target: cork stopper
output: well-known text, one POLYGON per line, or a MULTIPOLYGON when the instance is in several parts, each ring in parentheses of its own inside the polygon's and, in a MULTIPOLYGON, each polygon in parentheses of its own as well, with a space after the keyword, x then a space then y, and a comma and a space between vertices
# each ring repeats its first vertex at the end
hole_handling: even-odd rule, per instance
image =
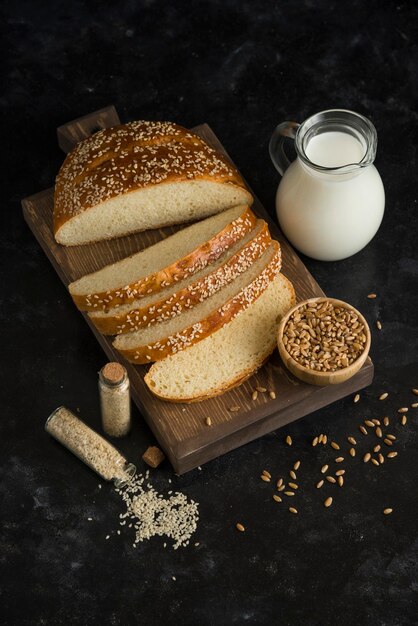
POLYGON ((120 364, 116 362, 109 362, 101 370, 100 374, 104 382, 110 385, 116 385, 122 382, 124 379, 126 372, 125 368, 120 364))
POLYGON ((153 468, 157 468, 161 464, 165 457, 164 453, 156 446, 149 446, 143 455, 142 458, 147 464, 153 468))

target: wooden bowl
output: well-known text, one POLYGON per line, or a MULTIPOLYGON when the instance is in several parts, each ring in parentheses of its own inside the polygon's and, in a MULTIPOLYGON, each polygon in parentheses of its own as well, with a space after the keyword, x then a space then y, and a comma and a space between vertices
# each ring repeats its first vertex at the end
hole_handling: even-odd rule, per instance
POLYGON ((313 298, 300 302, 287 312, 280 322, 277 339, 279 354, 284 364, 294 376, 307 383, 319 386, 323 386, 342 383, 350 378, 358 372, 364 363, 369 353, 371 342, 371 332, 366 320, 359 311, 347 303, 343 301, 331 298, 319 297, 321 298, 313 298), (283 334, 285 326, 291 315, 301 306, 312 302, 319 303, 328 301, 335 305, 349 309, 355 312, 358 316, 361 323, 364 324, 364 331, 366 335, 365 349, 362 353, 352 364, 345 368, 332 372, 325 372, 313 370, 298 363, 287 351, 283 342, 283 334))

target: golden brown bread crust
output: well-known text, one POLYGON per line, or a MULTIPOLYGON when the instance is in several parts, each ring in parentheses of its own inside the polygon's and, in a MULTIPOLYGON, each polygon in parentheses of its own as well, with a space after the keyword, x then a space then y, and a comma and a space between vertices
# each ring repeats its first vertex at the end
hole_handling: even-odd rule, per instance
POLYGON ((281 265, 281 252, 279 242, 273 241, 271 245, 275 250, 273 257, 259 275, 239 293, 228 301, 220 308, 211 312, 208 316, 191 326, 183 329, 175 335, 170 335, 150 345, 141 345, 134 348, 121 349, 118 345, 118 337, 113 343, 114 347, 129 361, 136 364, 142 364, 160 360, 168 356, 195 344, 202 340, 229 322, 258 298, 280 271, 281 265))
POLYGON ((235 186, 246 191, 248 195, 248 203, 251 204, 252 198, 238 172, 223 155, 208 146, 202 139, 180 126, 168 123, 154 122, 134 122, 101 131, 77 145, 67 156, 57 176, 54 199, 54 234, 57 238, 59 229, 69 220, 89 209, 117 196, 160 184, 196 180, 205 180, 235 186))
POLYGON ((256 235, 241 248, 231 257, 216 269, 196 281, 189 284, 169 297, 154 301, 152 305, 137 307, 121 313, 116 307, 112 316, 103 317, 93 312, 88 314, 90 318, 101 333, 108 335, 114 335, 121 334, 147 327, 167 320, 178 315, 184 310, 191 308, 213 294, 240 274, 247 270, 253 262, 259 258, 271 243, 271 239, 267 223, 260 219, 261 226, 256 235))
POLYGON ((188 276, 202 269, 220 257, 226 249, 238 241, 254 228, 257 220, 250 208, 245 207, 240 217, 234 220, 217 233, 210 239, 185 256, 159 271, 144 277, 135 282, 113 290, 93 294, 77 295, 73 291, 77 281, 69 285, 69 290, 75 304, 80 310, 87 311, 99 308, 107 309, 136 300, 146 295, 157 292, 188 276))
POLYGON ((193 133, 176 124, 169 122, 138 121, 119 125, 102 130, 78 143, 67 156, 62 167, 66 172, 67 178, 75 182, 87 175, 89 171, 99 166, 103 163, 123 153, 127 154, 136 146, 168 143, 175 140, 183 139, 199 144, 204 144, 203 140, 193 133))
MULTIPOLYGON (((144 380, 151 392, 157 397, 162 400, 174 403, 194 403, 203 401, 220 395, 242 384, 258 371, 267 361, 276 348, 276 344, 262 355, 261 354, 259 361, 250 368, 242 372, 236 377, 227 381, 222 385, 209 394, 204 396, 196 396, 188 398, 184 398, 178 399, 160 395, 153 389, 151 376, 152 366, 148 371, 144 378, 144 380)), ((282 274, 283 278, 285 278, 287 287, 291 294, 291 298, 290 309, 296 304, 296 294, 292 283, 282 274)))

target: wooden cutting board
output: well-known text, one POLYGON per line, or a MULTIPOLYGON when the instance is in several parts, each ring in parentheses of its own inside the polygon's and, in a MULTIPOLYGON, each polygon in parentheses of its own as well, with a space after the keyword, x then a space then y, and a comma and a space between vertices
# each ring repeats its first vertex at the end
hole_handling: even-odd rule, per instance
MULTIPOLYGON (((248 442, 350 394, 370 384, 373 378, 373 364, 369 358, 357 375, 343 384, 321 388, 299 382, 285 369, 276 351, 267 364, 255 375, 239 387, 216 398, 193 404, 173 404, 159 400, 150 393, 143 380, 147 366, 135 366, 125 361, 113 348, 111 339, 98 333, 86 314, 80 313, 74 307, 74 314, 82 314, 110 360, 119 361, 127 368, 131 383, 132 397, 173 466, 176 473, 181 474, 248 442), (275 392, 276 398, 271 400, 268 393, 259 393, 256 402, 250 398, 256 385, 275 392), (211 416, 212 426, 208 427, 205 423, 206 416, 211 416), (232 406, 240 406, 238 413, 229 411, 232 406)), ((173 233, 181 227, 170 227, 136 234, 110 241, 75 247, 65 247, 56 243, 52 232, 53 192, 52 188, 21 200, 26 221, 65 285, 84 275, 136 252, 173 233)), ((298 300, 325 295, 256 197, 254 196, 254 212, 268 222, 273 237, 280 241, 283 253, 283 272, 293 282, 298 300)), ((58 140, 60 146, 66 153, 79 141, 100 129, 121 123, 114 107, 108 107, 58 128, 58 140)), ((206 123, 192 129, 211 145, 226 154, 223 146, 206 123)))

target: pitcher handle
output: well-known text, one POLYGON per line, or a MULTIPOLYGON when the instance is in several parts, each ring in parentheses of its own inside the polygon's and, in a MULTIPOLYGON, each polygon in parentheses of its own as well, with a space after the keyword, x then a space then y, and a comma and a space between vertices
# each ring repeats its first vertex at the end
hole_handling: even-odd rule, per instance
POLYGON ((278 125, 275 129, 271 137, 269 144, 269 151, 272 162, 279 173, 282 176, 290 164, 290 162, 284 150, 284 138, 287 137, 294 140, 296 136, 296 132, 300 125, 299 123, 287 121, 278 125))

